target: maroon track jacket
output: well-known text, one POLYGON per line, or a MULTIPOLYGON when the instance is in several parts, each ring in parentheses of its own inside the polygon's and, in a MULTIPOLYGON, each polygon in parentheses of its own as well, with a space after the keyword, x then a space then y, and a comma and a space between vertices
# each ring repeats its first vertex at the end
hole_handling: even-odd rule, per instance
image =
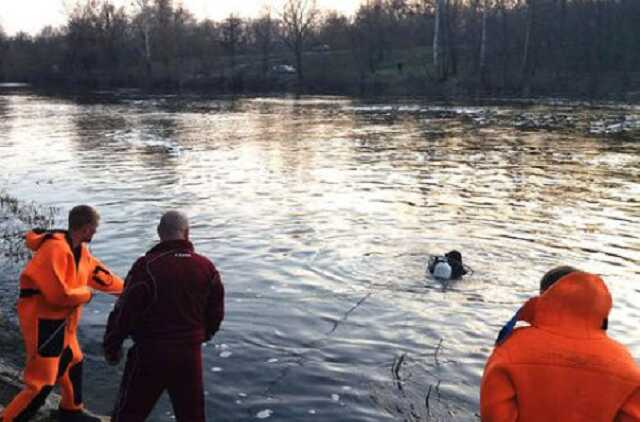
POLYGON ((196 344, 210 339, 218 330, 224 315, 224 289, 218 272, 212 262, 195 252, 192 244, 185 240, 172 240, 159 243, 135 262, 126 278, 124 290, 109 318, 103 344, 106 356, 117 356, 124 340, 130 335, 136 344, 196 344))

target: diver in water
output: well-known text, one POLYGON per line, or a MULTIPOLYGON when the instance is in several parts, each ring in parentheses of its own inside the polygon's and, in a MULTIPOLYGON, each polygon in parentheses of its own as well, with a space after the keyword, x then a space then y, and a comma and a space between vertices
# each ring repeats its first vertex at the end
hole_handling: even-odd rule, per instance
POLYGON ((459 279, 468 272, 462 262, 462 257, 460 252, 456 250, 452 250, 443 256, 432 256, 429 261, 427 269, 432 276, 438 279, 448 280, 459 279))

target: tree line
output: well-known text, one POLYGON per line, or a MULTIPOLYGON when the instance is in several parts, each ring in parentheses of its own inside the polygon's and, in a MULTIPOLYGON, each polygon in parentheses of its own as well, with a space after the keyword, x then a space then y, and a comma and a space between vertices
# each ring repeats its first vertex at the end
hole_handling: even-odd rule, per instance
POLYGON ((322 93, 466 96, 471 95, 551 95, 623 98, 640 97, 640 0, 365 0, 352 16, 317 9, 314 0, 286 0, 281 10, 264 9, 257 18, 246 19, 232 14, 222 21, 199 20, 179 3, 168 0, 134 0, 128 8, 114 6, 110 0, 82 0, 69 10, 65 26, 47 27, 34 36, 21 32, 9 37, 0 29, 0 80, 21 81, 48 86, 103 88, 113 87, 186 88, 214 91, 256 92, 291 90, 322 93))

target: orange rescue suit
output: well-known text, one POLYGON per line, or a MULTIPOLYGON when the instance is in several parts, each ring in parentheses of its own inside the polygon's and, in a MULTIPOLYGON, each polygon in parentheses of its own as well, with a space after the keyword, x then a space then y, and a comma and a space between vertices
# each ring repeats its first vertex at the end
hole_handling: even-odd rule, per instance
POLYGON ((26 234, 26 245, 34 252, 34 256, 27 264, 20 277, 20 297, 17 304, 17 310, 26 350, 26 364, 24 372, 24 388, 5 409, 2 418, 3 422, 29 420, 43 403, 54 385, 60 385, 62 399, 59 408, 70 411, 79 411, 83 409, 82 390, 82 365, 83 357, 77 338, 77 328, 83 305, 91 299, 92 294, 89 287, 113 294, 122 293, 123 280, 112 273, 97 259, 93 257, 84 242, 74 253, 65 231, 46 232, 32 231, 26 234))
POLYGON ((562 278, 543 294, 528 301, 518 314, 519 319, 530 323, 530 327, 516 328, 508 339, 496 347, 485 368, 481 386, 480 399, 482 420, 488 422, 519 421, 587 421, 591 422, 640 421, 640 370, 632 357, 625 347, 608 337, 604 328, 612 305, 611 295, 602 279, 594 274, 574 272, 562 278))

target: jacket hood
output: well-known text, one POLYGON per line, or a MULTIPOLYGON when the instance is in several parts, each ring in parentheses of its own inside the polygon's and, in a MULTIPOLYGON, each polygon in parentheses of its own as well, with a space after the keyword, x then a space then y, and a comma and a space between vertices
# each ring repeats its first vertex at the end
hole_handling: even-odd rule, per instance
POLYGON ((52 230, 34 229, 26 233, 25 237, 25 241, 26 245, 29 249, 33 251, 37 251, 42 245, 45 241, 53 239, 58 240, 66 240, 67 230, 52 230))
POLYGON ((607 318, 612 306, 612 299, 609 291, 603 280, 598 275, 582 272, 573 272, 560 279, 543 294, 529 300, 519 312, 519 320, 524 320, 536 327, 575 337, 591 337, 603 334, 603 322, 607 318))

